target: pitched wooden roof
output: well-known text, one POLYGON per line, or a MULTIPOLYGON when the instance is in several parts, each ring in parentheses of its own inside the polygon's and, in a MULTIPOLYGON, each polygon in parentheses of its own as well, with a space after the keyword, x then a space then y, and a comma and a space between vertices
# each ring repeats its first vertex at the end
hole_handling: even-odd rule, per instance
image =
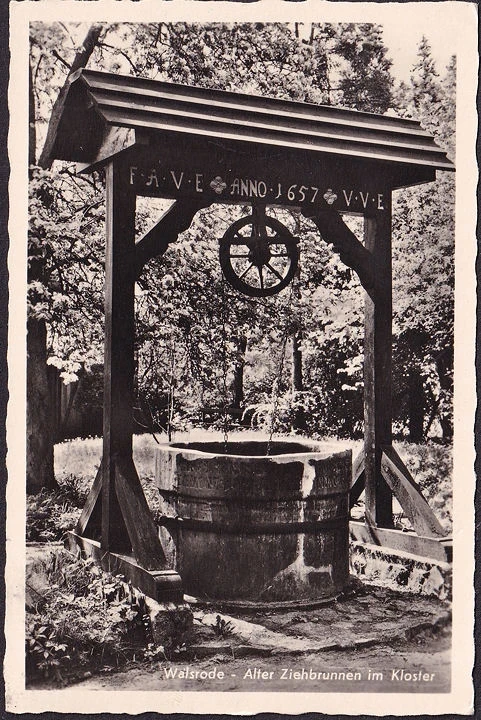
POLYGON ((126 127, 136 131, 152 133, 172 132, 198 137, 238 141, 298 150, 383 161, 448 170, 454 169, 453 164, 425 130, 416 121, 376 114, 230 92, 207 89, 83 69, 72 76, 53 151, 54 158, 88 163, 94 156, 106 126, 126 127))

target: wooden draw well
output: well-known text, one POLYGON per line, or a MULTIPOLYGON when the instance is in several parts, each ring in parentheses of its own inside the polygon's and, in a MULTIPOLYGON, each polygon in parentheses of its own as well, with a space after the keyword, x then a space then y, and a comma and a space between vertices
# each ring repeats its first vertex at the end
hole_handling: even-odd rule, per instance
POLYGON ((343 262, 357 273, 365 292, 364 403, 364 449, 354 462, 350 498, 352 504, 365 488, 366 523, 350 523, 352 537, 431 557, 446 558, 447 543, 442 529, 392 445, 392 390, 391 386, 392 326, 391 203, 393 189, 435 180, 437 170, 453 170, 452 164, 433 140, 415 121, 314 105, 170 84, 151 80, 84 70, 72 74, 51 150, 51 157, 80 163, 79 171, 105 170, 106 211, 105 366, 103 456, 101 466, 75 532, 69 535, 69 545, 95 557, 103 566, 122 573, 147 594, 160 599, 182 599, 182 577, 170 567, 132 460, 132 411, 134 387, 134 285, 148 259, 162 254, 190 224, 197 211, 214 203, 234 203, 296 207, 316 225, 322 241, 331 243, 343 262), (136 195, 174 199, 174 204, 144 236, 135 237, 136 195), (392 497, 395 493, 415 531, 411 534, 393 530, 392 497), (360 241, 343 222, 343 213, 355 213, 364 216, 364 236, 360 241))

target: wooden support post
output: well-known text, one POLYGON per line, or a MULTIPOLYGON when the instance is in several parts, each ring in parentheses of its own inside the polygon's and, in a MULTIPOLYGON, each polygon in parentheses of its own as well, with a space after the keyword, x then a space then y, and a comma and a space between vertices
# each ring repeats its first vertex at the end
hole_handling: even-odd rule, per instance
MULTIPOLYGON (((135 195, 128 183, 128 174, 122 162, 113 159, 106 168, 106 235, 105 347, 104 388, 104 427, 102 473, 102 514, 101 551, 105 553, 129 553, 131 549, 135 560, 146 572, 155 571, 156 596, 160 593, 164 578, 161 572, 166 571, 170 578, 165 581, 170 584, 172 572, 167 570, 167 561, 132 459, 132 439, 134 388, 134 341, 135 337, 134 290, 136 274, 135 251, 135 195)), ((124 565, 133 571, 136 562, 124 565)))
POLYGON ((366 521, 373 526, 388 528, 393 527, 392 507, 392 493, 384 479, 381 471, 382 447, 392 443, 392 276, 391 243, 391 201, 385 203, 386 209, 372 217, 365 217, 364 233, 365 247, 372 253, 375 283, 373 291, 365 295, 364 385, 364 441, 365 503, 366 521))
POLYGON ((106 243, 104 400, 103 449, 102 463, 75 531, 68 533, 66 543, 68 548, 93 557, 107 570, 121 574, 146 594, 158 600, 183 601, 182 580, 176 571, 169 569, 156 526, 149 509, 132 457, 133 445, 132 441, 135 361, 134 356, 135 323, 134 310, 134 288, 137 271, 135 239, 135 195, 127 181, 128 176, 121 159, 112 159, 106 169, 106 243))
POLYGON ((103 551, 125 552, 131 549, 127 546, 128 535, 115 491, 115 456, 132 457, 132 419, 134 368, 134 339, 135 335, 134 308, 135 205, 137 199, 127 182, 127 177, 121 164, 113 160, 106 166, 106 243, 105 316, 104 387, 103 451, 102 522, 101 546, 103 551))

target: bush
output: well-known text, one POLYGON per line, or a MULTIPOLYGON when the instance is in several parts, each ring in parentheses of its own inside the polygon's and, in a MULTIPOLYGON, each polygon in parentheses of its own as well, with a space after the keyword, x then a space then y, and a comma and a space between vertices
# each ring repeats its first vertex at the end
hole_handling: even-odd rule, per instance
POLYGON ((32 542, 45 542, 59 540, 63 536, 64 532, 71 529, 75 526, 88 493, 86 483, 71 475, 64 478, 55 491, 44 490, 36 495, 27 495, 27 516, 26 539, 32 542))
POLYGON ((41 676, 63 682, 69 677, 74 677, 88 669, 104 666, 115 667, 130 659, 152 641, 150 621, 144 597, 134 593, 131 587, 122 582, 121 577, 102 572, 93 562, 74 558, 64 551, 57 555, 53 555, 47 564, 46 571, 50 586, 50 591, 34 613, 26 613, 26 659, 27 679, 31 680, 41 676))

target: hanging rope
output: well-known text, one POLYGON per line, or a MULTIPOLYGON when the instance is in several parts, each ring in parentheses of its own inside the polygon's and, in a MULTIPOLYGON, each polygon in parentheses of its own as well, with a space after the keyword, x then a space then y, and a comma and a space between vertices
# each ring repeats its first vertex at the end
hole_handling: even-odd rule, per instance
POLYGON ((185 339, 187 363, 187 373, 192 382, 196 380, 199 384, 200 390, 200 405, 203 409, 205 405, 204 395, 205 397, 205 384, 198 358, 194 357, 192 349, 193 345, 191 330, 190 327, 185 330, 185 339))
POLYGON ((170 362, 170 375, 168 389, 168 399, 167 422, 167 426, 168 442, 171 444, 174 430, 174 425, 173 421, 174 415, 174 384, 175 380, 174 376, 175 364, 175 348, 172 340, 171 340, 169 360, 170 362))
POLYGON ((275 430, 279 407, 279 392, 285 360, 287 345, 292 318, 292 302, 294 291, 294 280, 290 285, 283 335, 282 334, 281 348, 277 372, 272 386, 271 403, 272 408, 270 422, 269 434, 266 451, 266 456, 270 455, 273 437, 275 430))
POLYGON ((226 326, 227 320, 225 283, 223 274, 221 272, 221 319, 222 357, 222 421, 223 439, 224 453, 227 454, 228 444, 228 438, 229 424, 227 408, 228 408, 227 371, 227 333, 226 326))

